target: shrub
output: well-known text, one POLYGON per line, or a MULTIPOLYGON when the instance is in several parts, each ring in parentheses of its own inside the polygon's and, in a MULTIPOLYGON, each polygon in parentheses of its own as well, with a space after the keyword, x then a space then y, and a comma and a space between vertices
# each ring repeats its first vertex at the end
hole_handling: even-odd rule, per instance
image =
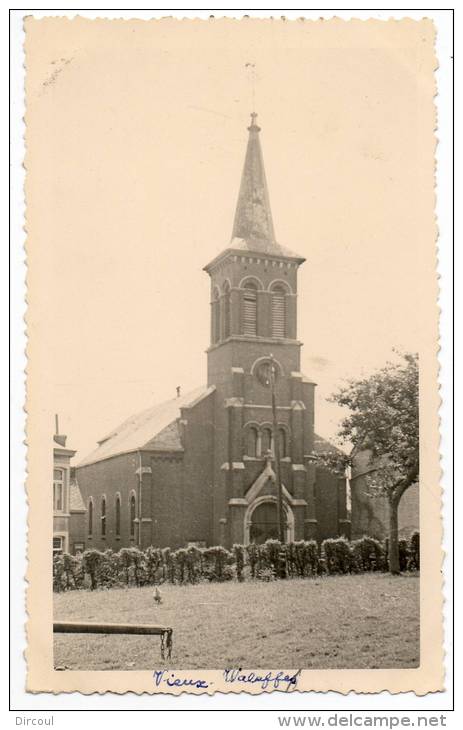
POLYGON ((302 541, 289 542, 286 546, 286 554, 288 574, 292 577, 302 577, 316 574, 319 560, 317 543, 313 540, 309 541, 302 541))
POLYGON ((365 536, 360 539, 356 540, 351 543, 353 568, 358 571, 373 571, 382 570, 385 565, 385 552, 381 543, 377 539, 365 536))
POLYGON ((100 554, 100 558, 97 565, 96 572, 96 581, 98 586, 108 588, 112 587, 119 582, 119 556, 109 549, 100 554))
POLYGON ((405 539, 400 539, 398 543, 399 551, 399 568, 401 572, 406 571, 408 567, 409 557, 408 541, 405 539))
POLYGON ((238 581, 241 582, 244 580, 243 571, 245 563, 245 549, 243 545, 237 544, 233 544, 233 551, 236 569, 236 573, 238 581))
MULTIPOLYGON (((150 546, 144 552, 135 547, 123 548, 116 554, 110 549, 103 552, 93 549, 86 550, 82 555, 74 556, 64 553, 53 556, 53 591, 61 591, 89 587, 93 590, 99 587, 109 588, 119 584, 143 586, 167 580, 173 583, 194 583, 202 579, 213 581, 227 581, 235 578, 240 582, 247 578, 266 580, 287 577, 306 577, 326 573, 330 574, 387 569, 388 565, 387 551, 388 540, 383 545, 373 538, 366 536, 350 543, 344 538, 323 540, 320 553, 316 541, 299 541, 283 544, 276 540, 269 540, 264 544, 234 545, 231 553, 220 545, 202 549, 192 546, 173 551, 169 547, 161 549, 150 546)), ((400 570, 419 570, 420 561, 419 548, 419 533, 415 532, 407 543, 407 539, 399 541, 400 570)))
POLYGON ((147 578, 147 580, 150 585, 154 585, 158 580, 161 567, 163 562, 161 549, 150 546, 145 551, 145 563, 147 578))
POLYGON ((420 534, 417 530, 410 536, 409 549, 409 569, 420 571, 420 534))
POLYGON ((83 568, 82 554, 80 553, 73 557, 74 563, 73 562, 74 579, 75 589, 81 589, 86 587, 86 577, 85 572, 83 568))
POLYGON ((188 581, 191 583, 195 583, 200 579, 202 572, 202 550, 195 546, 190 546, 187 550, 187 565, 188 581))
POLYGON ((263 567, 273 570, 274 574, 278 576, 281 574, 282 570, 281 564, 282 560, 281 551, 282 553, 282 544, 279 540, 273 539, 269 539, 261 546, 263 567))
POLYGON ((98 584, 97 579, 98 569, 104 558, 103 553, 102 553, 95 549, 89 549, 84 551, 82 558, 82 566, 85 573, 90 577, 91 585, 91 590, 95 590, 98 584))
POLYGON ((331 539, 325 539, 322 544, 322 552, 325 558, 327 571, 329 574, 346 573, 350 571, 352 563, 352 557, 350 545, 346 538, 342 537, 341 538, 331 539))
POLYGON ((57 592, 61 592, 64 588, 65 582, 64 577, 63 554, 55 554, 53 557, 53 590, 57 592))
POLYGON ((317 543, 315 540, 305 541, 305 565, 306 575, 314 576, 318 574, 319 570, 319 551, 317 543))
POLYGON ((203 555, 206 561, 205 572, 205 576, 208 580, 222 582, 220 581, 230 580, 233 576, 233 572, 228 568, 234 556, 222 546, 214 546, 204 550, 203 555))
POLYGON ((143 585, 147 582, 147 572, 146 567, 145 556, 144 552, 135 547, 130 548, 131 554, 134 578, 135 584, 139 587, 143 585))
POLYGON ((179 583, 184 583, 186 574, 187 566, 187 549, 180 548, 173 554, 175 558, 176 577, 179 583))
MULTIPOLYGON (((406 571, 409 567, 409 560, 410 556, 409 551, 409 545, 406 539, 401 539, 398 541, 399 559, 399 568, 400 572, 406 571)), ((384 542, 384 550, 385 556, 384 558, 385 564, 386 571, 389 567, 389 540, 387 537, 384 542)))
POLYGON ((251 575, 252 579, 256 577, 257 568, 259 561, 259 552, 258 547, 255 543, 251 543, 246 546, 246 550, 248 557, 251 575))
POLYGON ((118 558, 120 568, 123 572, 124 577, 126 585, 128 586, 130 581, 130 570, 132 563, 132 556, 130 548, 123 548, 119 551, 118 558))
POLYGON ((271 567, 264 567, 259 569, 257 573, 257 579, 266 582, 268 582, 276 580, 275 570, 271 567))
POLYGON ((175 561, 175 553, 171 552, 170 548, 166 547, 162 551, 164 574, 164 579, 168 580, 172 583, 175 583, 176 566, 175 561))

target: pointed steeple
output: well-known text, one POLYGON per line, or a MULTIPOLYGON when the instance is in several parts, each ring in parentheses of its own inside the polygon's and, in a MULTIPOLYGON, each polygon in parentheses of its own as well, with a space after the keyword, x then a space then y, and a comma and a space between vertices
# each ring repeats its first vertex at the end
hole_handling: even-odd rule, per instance
POLYGON ((305 258, 278 243, 275 237, 264 165, 259 136, 261 130, 256 121, 257 115, 254 111, 251 115, 251 123, 248 128, 249 136, 236 209, 231 240, 229 246, 204 267, 205 271, 210 272, 218 262, 233 252, 238 253, 244 252, 265 255, 270 257, 291 259, 298 265, 305 261, 305 258))
POLYGON ((248 128, 249 136, 232 232, 232 247, 262 253, 279 256, 287 256, 301 259, 298 255, 279 245, 276 240, 274 230, 264 164, 259 135, 261 129, 256 122, 257 115, 254 111, 251 115, 251 123, 248 128))
POLYGON ((251 113, 251 124, 248 128, 249 136, 234 222, 232 238, 243 239, 252 247, 260 249, 275 244, 275 237, 263 160, 259 136, 260 128, 256 123, 257 114, 251 113))

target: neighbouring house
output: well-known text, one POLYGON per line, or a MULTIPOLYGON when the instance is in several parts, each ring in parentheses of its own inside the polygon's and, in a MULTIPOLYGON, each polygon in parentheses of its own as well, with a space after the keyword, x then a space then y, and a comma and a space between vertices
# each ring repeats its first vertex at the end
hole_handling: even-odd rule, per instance
POLYGON ((231 240, 228 246, 203 268, 211 279, 211 339, 207 354, 207 384, 133 416, 99 440, 97 448, 78 465, 76 474, 86 509, 85 546, 116 550, 124 546, 182 546, 262 542, 277 535, 277 515, 271 393, 265 382, 271 355, 276 369, 277 430, 287 539, 319 539, 351 532, 346 509, 345 481, 318 467, 313 453, 327 445, 314 433, 314 382, 300 371, 301 343, 297 337, 297 271, 306 259, 276 242, 259 137, 260 129, 253 113, 231 240))
POLYGON ((57 418, 56 432, 53 438, 53 554, 67 552, 74 554, 85 550, 86 518, 86 508, 75 477, 75 471, 70 462, 76 452, 66 447, 67 436, 59 434, 57 418))
MULTIPOLYGON (((352 459, 352 473, 350 484, 352 504, 351 527, 351 534, 354 539, 367 535, 382 540, 387 537, 389 529, 389 506, 386 497, 375 496, 367 478, 375 473, 375 463, 369 450, 365 449, 355 453, 352 459)), ((408 488, 400 500, 398 514, 400 538, 409 538, 413 532, 419 530, 419 486, 417 484, 408 488)))

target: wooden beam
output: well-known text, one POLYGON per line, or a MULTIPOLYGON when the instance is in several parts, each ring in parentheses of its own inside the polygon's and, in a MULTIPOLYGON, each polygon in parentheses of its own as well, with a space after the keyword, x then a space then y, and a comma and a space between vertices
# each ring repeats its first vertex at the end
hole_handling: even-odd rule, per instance
POLYGON ((53 629, 54 633, 84 633, 107 634, 140 634, 161 635, 167 632, 173 632, 170 627, 150 625, 123 624, 109 623, 99 623, 79 622, 74 621, 70 622, 53 622, 53 629))
POLYGON ((53 622, 53 633, 60 633, 112 634, 125 635, 157 635, 161 636, 161 658, 164 659, 167 654, 167 659, 171 659, 173 629, 170 627, 153 625, 133 624, 97 623, 75 621, 67 622, 53 622))

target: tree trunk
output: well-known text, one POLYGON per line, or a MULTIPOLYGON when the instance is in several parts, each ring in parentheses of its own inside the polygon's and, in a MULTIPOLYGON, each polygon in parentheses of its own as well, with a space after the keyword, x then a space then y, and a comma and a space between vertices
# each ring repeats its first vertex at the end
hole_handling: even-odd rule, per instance
POLYGON ((401 498, 407 489, 415 483, 418 476, 418 466, 416 463, 410 470, 407 477, 398 482, 389 497, 389 567, 390 573, 395 575, 400 574, 399 545, 398 532, 398 511, 401 498))
POLYGON ((398 541, 398 509, 399 503, 396 499, 392 498, 389 501, 389 553, 388 557, 389 561, 389 567, 390 573, 396 575, 400 574, 399 548, 398 541))

